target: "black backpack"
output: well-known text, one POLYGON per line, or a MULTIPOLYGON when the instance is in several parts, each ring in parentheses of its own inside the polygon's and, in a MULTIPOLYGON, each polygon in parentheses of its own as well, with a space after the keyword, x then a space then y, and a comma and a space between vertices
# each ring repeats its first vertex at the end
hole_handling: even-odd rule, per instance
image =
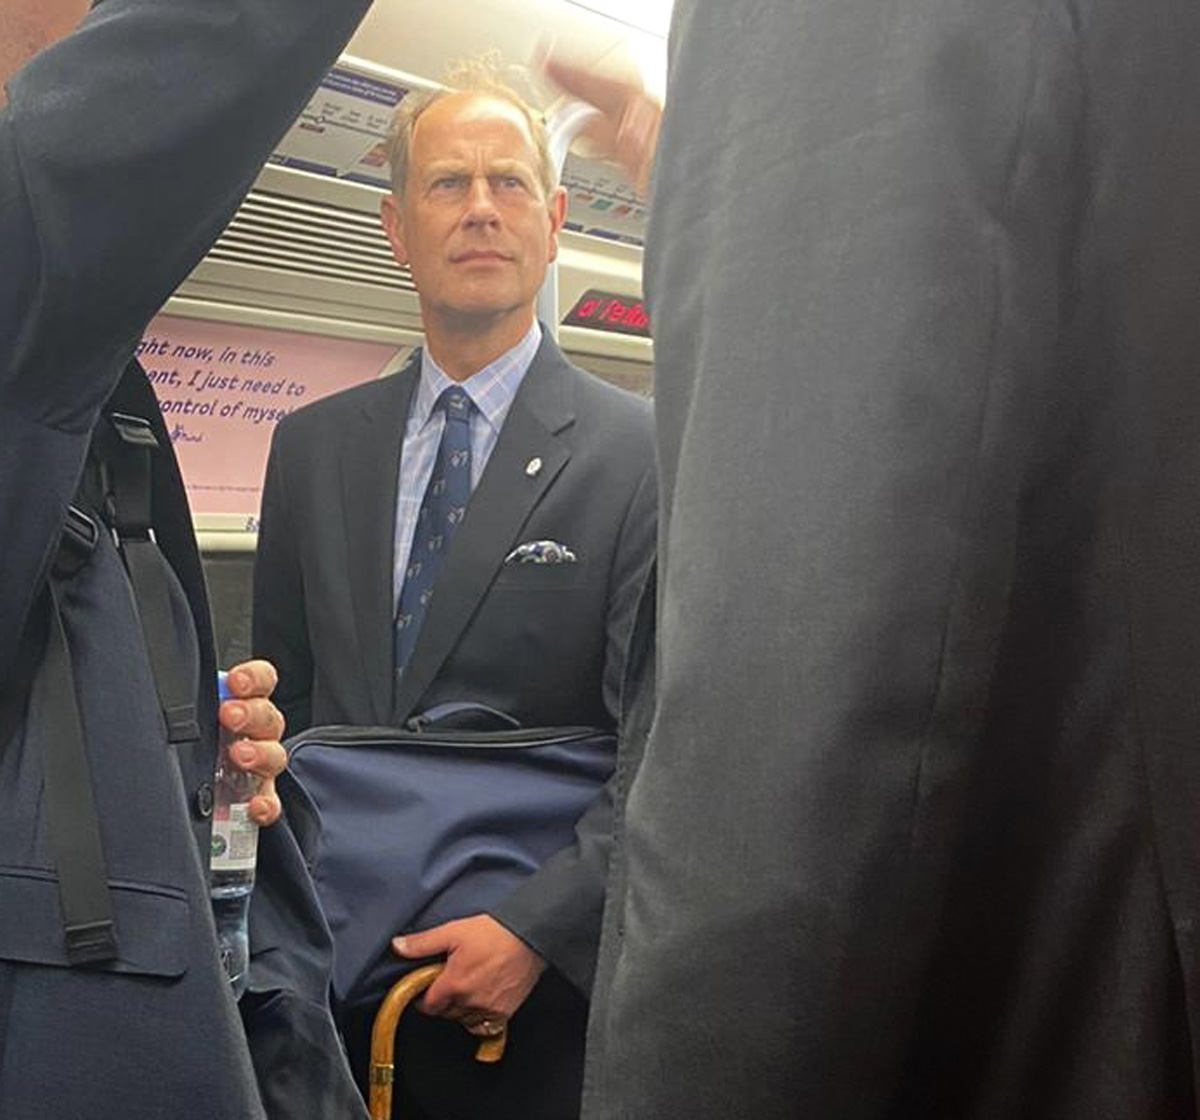
MULTIPOLYGON (((6 681, 0 715, 0 751, 26 725, 38 728, 44 777, 43 814, 47 849, 55 866, 67 966, 74 968, 106 968, 118 963, 121 947, 111 879, 105 860, 67 630, 93 625, 72 600, 72 582, 92 560, 103 534, 112 538, 124 568, 148 658, 169 745, 176 752, 200 860, 207 865, 216 728, 215 659, 204 579, 182 481, 154 393, 140 366, 132 361, 104 407, 94 430, 83 474, 24 629, 16 664, 22 679, 6 681)), ((238 1004, 265 1108, 274 1120, 363 1116, 365 1111, 346 1066, 328 1006, 331 941, 304 862, 285 822, 260 835, 258 880, 252 902, 250 988, 238 1004)))

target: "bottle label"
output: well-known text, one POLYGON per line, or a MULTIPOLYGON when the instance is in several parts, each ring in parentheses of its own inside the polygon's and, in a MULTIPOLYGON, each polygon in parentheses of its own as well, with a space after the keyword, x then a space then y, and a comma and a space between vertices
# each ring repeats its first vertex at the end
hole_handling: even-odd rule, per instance
POLYGON ((258 832, 258 826, 248 817, 248 803, 238 803, 228 806, 228 817, 222 815, 220 820, 215 814, 212 823, 211 869, 216 872, 253 871, 255 867, 258 832))

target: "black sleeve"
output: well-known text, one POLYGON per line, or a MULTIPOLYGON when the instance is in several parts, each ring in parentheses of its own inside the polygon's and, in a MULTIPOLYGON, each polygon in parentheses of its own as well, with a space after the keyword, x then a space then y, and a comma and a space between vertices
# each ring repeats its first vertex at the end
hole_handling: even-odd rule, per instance
POLYGON ((615 721, 621 706, 621 685, 624 678, 630 636, 642 589, 655 554, 657 527, 657 473, 652 457, 633 498, 621 528, 611 578, 606 634, 607 645, 603 684, 605 704, 615 721))
POLYGON ((144 326, 210 245, 248 187, 270 148, 298 112, 368 5, 362 0, 107 0, 73 34, 37 57, 8 84, 9 106, 0 112, 0 240, 5 262, 0 271, 0 526, 0 680, 7 675, 20 630, 78 476, 92 425, 144 326))

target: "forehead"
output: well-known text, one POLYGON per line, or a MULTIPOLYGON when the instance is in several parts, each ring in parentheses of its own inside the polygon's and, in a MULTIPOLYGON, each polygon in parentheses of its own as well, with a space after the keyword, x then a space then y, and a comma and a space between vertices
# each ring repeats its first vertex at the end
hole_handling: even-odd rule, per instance
POLYGON ((18 12, 25 10, 31 13, 29 17, 42 32, 47 42, 54 40, 70 31, 88 12, 91 0, 0 0, 0 8, 15 8, 18 12))
POLYGON ((0 0, 0 107, 6 102, 3 84, 38 52, 68 33, 86 12, 89 6, 87 0, 0 0))
MULTIPOLYGON (((14 34, 18 34, 38 49, 48 45, 71 30, 86 14, 90 6, 89 0, 0 0, 0 29, 7 38, 14 34)), ((1 45, 10 47, 14 44, 7 42, 1 45)))
POLYGON ((532 132, 525 116, 517 106, 501 98, 483 94, 465 93, 452 95, 435 102, 417 120, 412 138, 411 159, 414 164, 421 165, 435 160, 473 157, 482 151, 493 157, 524 160, 534 163, 537 158, 532 132))
POLYGON ((47 14, 48 18, 59 24, 66 23, 74 24, 83 18, 91 6, 91 0, 41 0, 39 7, 47 14))

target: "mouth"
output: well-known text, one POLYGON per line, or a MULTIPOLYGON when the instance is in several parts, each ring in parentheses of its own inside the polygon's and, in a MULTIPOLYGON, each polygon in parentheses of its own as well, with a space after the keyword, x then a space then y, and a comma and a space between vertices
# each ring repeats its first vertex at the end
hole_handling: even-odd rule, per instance
POLYGON ((505 263, 513 260, 510 256, 497 250, 470 250, 450 256, 453 264, 471 263, 505 263))

